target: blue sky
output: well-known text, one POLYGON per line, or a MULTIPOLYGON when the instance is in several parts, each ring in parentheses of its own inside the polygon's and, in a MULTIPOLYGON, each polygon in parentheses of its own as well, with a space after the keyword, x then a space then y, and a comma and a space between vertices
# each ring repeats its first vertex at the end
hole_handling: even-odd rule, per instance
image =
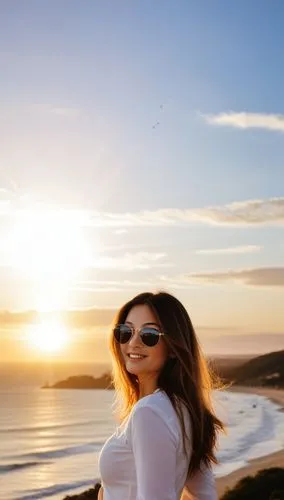
POLYGON ((154 1, 50 1, 46 3, 22 0, 0 2, 0 58, 1 70, 0 93, 0 276, 3 286, 0 295, 0 310, 20 311, 34 309, 114 309, 134 294, 146 288, 166 288, 176 294, 187 306, 205 344, 217 335, 255 334, 255 347, 259 333, 283 333, 284 239, 283 235, 284 213, 284 111, 282 53, 284 41, 283 25, 284 6, 279 2, 235 1, 154 1))

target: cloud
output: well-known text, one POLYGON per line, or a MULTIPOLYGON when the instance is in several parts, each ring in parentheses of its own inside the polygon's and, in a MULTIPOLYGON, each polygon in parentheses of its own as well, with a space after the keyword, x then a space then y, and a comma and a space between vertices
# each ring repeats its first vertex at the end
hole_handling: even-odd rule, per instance
POLYGON ((157 282, 145 281, 139 281, 123 280, 94 280, 78 281, 74 287, 73 286, 71 290, 78 292, 101 292, 120 291, 140 289, 147 289, 152 290, 157 287, 157 282))
POLYGON ((114 229, 113 234, 117 235, 121 235, 129 233, 128 232, 128 230, 123 228, 119 229, 115 230, 114 229))
POLYGON ((284 197, 277 198, 248 200, 217 206, 208 206, 203 208, 181 209, 173 208, 161 209, 154 211, 143 211, 135 213, 113 214, 105 213, 92 215, 90 221, 91 225, 112 225, 133 227, 142 226, 159 227, 176 225, 185 226, 195 223, 200 223, 212 225, 240 226, 257 225, 284 224, 284 197))
POLYGON ((188 290, 191 286, 187 278, 179 276, 174 278, 166 276, 155 276, 154 281, 146 281, 114 280, 109 281, 107 280, 90 280, 77 282, 75 286, 69 289, 72 291, 79 292, 92 292, 90 293, 98 292, 102 293, 111 292, 121 292, 130 291, 139 293, 146 290, 154 292, 160 291, 183 290, 188 290))
POLYGON ((126 253, 120 257, 101 257, 97 256, 93 263, 91 265, 92 268, 107 269, 121 270, 130 271, 135 270, 150 269, 154 267, 172 267, 172 264, 164 262, 159 262, 166 257, 166 253, 160 253, 138 252, 136 253, 126 253))
POLYGON ((68 118, 71 118, 80 116, 82 114, 82 110, 78 109, 80 108, 64 107, 50 107, 48 110, 48 112, 54 115, 60 116, 68 118))
POLYGON ((73 289, 77 292, 96 292, 123 291, 139 289, 148 289, 153 291, 162 290, 185 290, 201 284, 211 284, 220 285, 234 283, 248 286, 259 287, 284 287, 284 267, 264 267, 262 268, 257 268, 229 270, 215 272, 193 273, 174 276, 161 275, 155 277, 155 281, 143 281, 119 280, 105 281, 99 280, 79 281, 73 289))
MULTIPOLYGON (((253 333, 244 332, 240 334, 236 334, 228 327, 228 334, 224 334, 220 328, 220 335, 211 335, 211 338, 202 332, 201 339, 205 352, 212 356, 216 357, 226 355, 228 359, 236 353, 241 354, 246 356, 252 354, 254 356, 284 349, 284 333, 271 333, 273 332, 261 333, 257 332, 253 333)), ((197 333, 199 333, 199 329, 197 329, 197 333)))
POLYGON ((268 130, 273 131, 277 131, 284 132, 284 115, 276 114, 246 113, 248 112, 232 112, 231 112, 215 114, 216 115, 202 115, 206 122, 211 125, 239 128, 240 129, 256 128, 268 130))
POLYGON ((184 277, 191 283, 223 284, 228 283, 238 283, 250 286, 259 287, 284 287, 284 267, 263 267, 261 268, 256 268, 237 270, 229 270, 217 272, 196 273, 192 273, 184 277))
POLYGON ((120 227, 163 227, 176 225, 185 226, 196 223, 200 223, 212 225, 237 226, 257 225, 284 224, 284 196, 277 198, 248 200, 217 206, 209 206, 202 208, 179 209, 175 208, 168 208, 151 211, 142 211, 134 213, 90 213, 86 224, 95 227, 99 226, 120 227))
POLYGON ((236 254, 243 254, 252 253, 260 251, 262 247, 261 246, 251 245, 247 245, 245 246, 240 246, 224 248, 206 249, 202 249, 198 250, 197 249, 195 253, 201 255, 224 255, 229 254, 227 255, 236 254))
MULTIPOLYGON (((165 290, 165 288, 171 292, 171 290, 187 290, 194 287, 195 283, 190 283, 187 276, 183 275, 172 276, 164 275, 160 275, 159 278, 163 286, 162 289, 165 290)), ((198 282, 197 285, 199 284, 198 282)))
POLYGON ((223 205, 206 206, 199 208, 180 209, 176 208, 166 208, 150 211, 144 211, 129 213, 113 213, 83 210, 65 209, 38 203, 29 204, 29 200, 22 199, 17 203, 6 200, 5 204, 0 206, 0 215, 12 217, 20 221, 34 218, 47 217, 52 221, 69 224, 82 227, 106 227, 118 230, 133 227, 161 227, 178 226, 182 227, 194 224, 201 224, 225 226, 239 226, 284 225, 284 197, 257 199, 238 201, 223 205))
MULTIPOLYGON (((88 309, 81 309, 56 312, 56 316, 59 316, 62 321, 68 326, 78 328, 101 326, 106 326, 110 325, 116 313, 116 310, 112 308, 99 308, 95 307, 88 309)), ((42 321, 46 320, 47 321, 51 318, 53 318, 55 313, 53 311, 49 312, 26 311, 20 312, 0 311, 0 327, 19 327, 36 323, 40 320, 42 321)))

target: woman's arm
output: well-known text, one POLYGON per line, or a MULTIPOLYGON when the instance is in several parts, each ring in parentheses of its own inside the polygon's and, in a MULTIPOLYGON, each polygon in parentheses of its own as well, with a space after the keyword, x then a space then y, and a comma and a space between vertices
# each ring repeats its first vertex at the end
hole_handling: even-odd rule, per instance
POLYGON ((97 500, 103 500, 103 487, 101 486, 99 490, 97 500))
POLYGON ((176 474, 176 456, 177 440, 169 426, 158 413, 150 407, 145 406, 137 409, 132 416, 132 443, 135 462, 137 481, 137 495, 136 500, 178 500, 175 484, 176 474))
POLYGON ((215 479, 213 475, 212 469, 208 467, 202 466, 201 470, 195 473, 194 475, 187 479, 182 493, 181 500, 218 500, 215 482, 215 479))

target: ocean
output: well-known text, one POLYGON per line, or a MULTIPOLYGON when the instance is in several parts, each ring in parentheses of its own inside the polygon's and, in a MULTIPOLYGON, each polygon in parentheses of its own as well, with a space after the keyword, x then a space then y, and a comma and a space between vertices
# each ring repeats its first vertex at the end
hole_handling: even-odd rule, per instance
MULTIPOLYGON (((0 500, 31 500, 40 499, 61 500, 68 494, 75 494, 91 487, 99 477, 98 470, 98 455, 105 441, 115 429, 116 424, 112 416, 113 391, 99 390, 44 390, 37 387, 26 386, 10 388, 6 386, 0 390, 1 411, 0 416, 0 500)), ((216 409, 219 416, 224 419, 227 425, 227 435, 220 435, 218 455, 219 465, 214 468, 215 477, 225 475, 234 470, 243 466, 250 459, 265 455, 284 448, 284 414, 278 411, 279 407, 264 397, 254 395, 224 392, 214 395, 216 409)))

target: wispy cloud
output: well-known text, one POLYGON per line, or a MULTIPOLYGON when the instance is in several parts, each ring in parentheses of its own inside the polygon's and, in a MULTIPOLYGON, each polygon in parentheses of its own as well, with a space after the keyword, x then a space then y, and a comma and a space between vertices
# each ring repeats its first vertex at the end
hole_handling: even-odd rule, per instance
POLYGON ((141 270, 146 270, 155 267, 172 267, 172 264, 167 262, 161 262, 167 255, 164 253, 162 253, 136 252, 138 253, 126 253, 120 257, 97 257, 91 265, 90 267, 102 269, 107 269, 131 271, 140 269, 141 270))
POLYGON ((122 213, 118 214, 104 213, 94 213, 90 214, 89 224, 92 226, 122 226, 126 227, 149 226, 167 226, 176 225, 185 226, 190 224, 199 223, 214 225, 220 225, 235 226, 284 224, 284 196, 279 198, 259 199, 249 200, 217 206, 209 206, 202 208, 181 209, 173 208, 161 209, 154 211, 144 211, 133 213, 122 213))
POLYGON ((54 115, 70 118, 77 117, 81 115, 82 114, 82 110, 78 108, 68 107, 63 107, 57 106, 59 107, 53 106, 55 107, 50 107, 48 108, 48 112, 54 115))
POLYGON ((122 280, 90 280, 78 282, 75 286, 71 288, 72 291, 81 292, 124 292, 130 290, 134 293, 138 293, 146 290, 154 292, 160 291, 183 290, 187 290, 192 287, 186 276, 177 276, 173 277, 162 275, 157 275, 151 280, 140 281, 122 280))
MULTIPOLYGON (((104 308, 94 307, 87 309, 77 309, 65 311, 56 311, 56 313, 66 325, 77 328, 89 326, 106 326, 110 324, 116 312, 115 308, 104 308)), ((0 327, 6 327, 10 328, 33 324, 39 321, 49 320, 49 318, 54 318, 54 311, 47 312, 27 311, 20 312, 0 311, 0 327)))
POLYGON ((157 282, 151 281, 142 281, 134 280, 136 281, 127 280, 123 280, 94 280, 78 281, 74 287, 72 287, 72 290, 78 292, 111 292, 116 291, 137 290, 143 289, 154 290, 157 288, 157 282))
POLYGON ((82 108, 70 105, 64 105, 48 103, 42 103, 38 102, 20 106, 22 111, 30 114, 31 111, 37 114, 44 115, 51 115, 66 118, 76 118, 82 116, 85 110, 82 108))
POLYGON ((7 215, 7 210, 9 216, 19 220, 43 217, 47 217, 51 220, 60 221, 82 227, 111 227, 117 230, 133 227, 166 227, 175 225, 184 226, 195 224, 234 226, 284 225, 284 197, 238 201, 227 204, 185 209, 169 208, 164 208, 152 211, 144 211, 129 213, 116 213, 80 210, 68 210, 36 203, 31 206, 25 205, 25 200, 8 200, 6 196, 5 205, 0 205, 0 215, 7 215))
POLYGON ((284 115, 278 114, 265 114, 259 113, 237 112, 229 111, 231 112, 208 115, 202 115, 206 122, 211 125, 224 126, 229 127, 233 127, 241 129, 256 128, 268 130, 273 131, 277 131, 284 132, 284 115))
POLYGON ((260 251, 262 247, 261 246, 251 245, 248 245, 244 246, 240 246, 224 248, 202 249, 198 250, 197 249, 195 253, 201 255, 224 255, 229 254, 227 255, 236 254, 243 254, 259 252, 260 251))
POLYGON ((258 287, 284 287, 284 267, 259 267, 261 268, 256 268, 236 270, 229 270, 216 272, 194 273, 184 276, 191 284, 198 283, 216 284, 233 283, 240 283, 246 285, 258 287))
MULTIPOLYGON (((196 283, 193 283, 189 282, 188 277, 185 275, 180 274, 180 275, 173 276, 165 275, 160 275, 159 278, 162 285, 162 289, 165 290, 165 289, 170 291, 173 290, 188 290, 189 288, 193 288, 196 284, 196 283)), ((197 285, 199 285, 199 283, 197 283, 197 285)))
POLYGON ((119 235, 127 234, 128 232, 128 230, 123 228, 119 229, 117 229, 113 231, 113 234, 120 236, 119 235))

